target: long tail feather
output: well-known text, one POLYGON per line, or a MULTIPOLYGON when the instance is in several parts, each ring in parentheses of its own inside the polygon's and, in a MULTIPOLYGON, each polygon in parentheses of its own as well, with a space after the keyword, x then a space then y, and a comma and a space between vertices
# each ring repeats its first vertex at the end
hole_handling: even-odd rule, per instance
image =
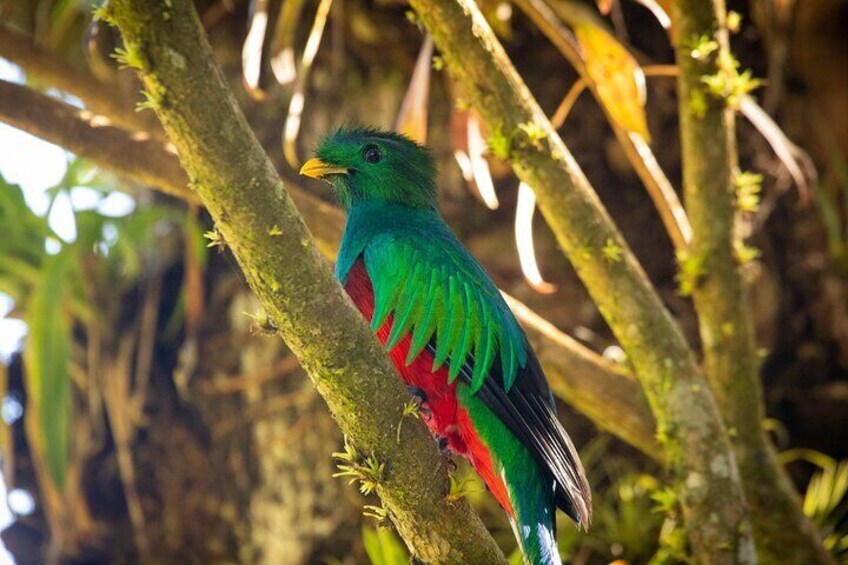
MULTIPOLYGON (((504 469, 505 481, 509 486, 510 499, 514 510, 514 514, 511 523, 525 561, 529 565, 562 565, 556 540, 555 497, 553 481, 537 472, 528 474, 527 470, 509 466, 513 469, 504 469)), ((532 465, 536 462, 528 461, 528 464, 532 465)))

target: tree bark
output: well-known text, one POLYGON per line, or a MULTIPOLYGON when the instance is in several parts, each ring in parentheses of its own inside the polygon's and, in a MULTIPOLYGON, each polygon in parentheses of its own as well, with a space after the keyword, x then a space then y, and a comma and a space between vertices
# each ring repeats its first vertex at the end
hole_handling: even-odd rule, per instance
POLYGON ((755 563, 756 554, 735 459, 710 391, 688 345, 574 159, 548 121, 506 55, 476 5, 469 0, 411 0, 411 4, 435 40, 449 69, 469 100, 485 119, 491 132, 500 133, 496 143, 508 155, 518 176, 535 190, 541 210, 559 242, 634 365, 655 416, 683 512, 694 556, 704 563, 755 563))
POLYGON ((832 559, 823 547, 818 532, 803 514, 798 498, 763 429, 765 414, 750 307, 734 250, 735 185, 734 180, 737 163, 734 110, 725 98, 718 98, 709 93, 703 79, 710 74, 732 82, 728 33, 725 25, 726 11, 724 1, 682 0, 673 4, 672 15, 677 42, 676 58, 680 71, 678 83, 685 203, 693 228, 693 239, 688 254, 704 266, 692 294, 698 315, 707 377, 730 433, 752 518, 760 560, 765 563, 831 563, 832 559), (699 59, 693 56, 693 44, 701 38, 718 41, 718 49, 709 57, 699 59))
POLYGON ((505 563, 505 558, 466 501, 450 504, 446 466, 423 423, 412 420, 399 428, 408 396, 388 359, 318 252, 302 218, 246 122, 213 59, 212 52, 193 7, 189 0, 116 0, 109 3, 105 16, 121 30, 126 50, 140 63, 137 70, 168 136, 175 145, 191 183, 215 221, 217 229, 234 254, 268 316, 267 330, 278 331, 298 358, 356 449, 382 469, 368 474, 377 484, 376 490, 398 530, 416 557, 427 562, 460 563, 505 563))

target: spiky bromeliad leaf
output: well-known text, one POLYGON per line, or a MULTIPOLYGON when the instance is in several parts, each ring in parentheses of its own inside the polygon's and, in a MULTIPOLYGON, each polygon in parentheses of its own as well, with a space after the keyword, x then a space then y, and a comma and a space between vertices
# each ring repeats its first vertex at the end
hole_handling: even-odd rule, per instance
POLYGON ((42 276, 32 295, 28 310, 29 337, 25 348, 26 384, 29 397, 29 418, 35 418, 28 422, 29 439, 40 452, 52 481, 60 491, 64 488, 67 465, 71 393, 67 370, 71 341, 71 329, 67 308, 63 307, 68 290, 66 285, 71 261, 71 250, 65 246, 58 254, 46 258, 42 270, 42 276))

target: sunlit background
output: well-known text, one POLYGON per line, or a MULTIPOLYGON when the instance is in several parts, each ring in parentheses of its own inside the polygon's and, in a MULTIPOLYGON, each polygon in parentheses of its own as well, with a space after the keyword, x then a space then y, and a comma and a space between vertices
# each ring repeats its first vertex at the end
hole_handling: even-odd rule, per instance
MULTIPOLYGON (((41 216, 48 214, 50 228, 67 243, 76 239, 76 228, 73 211, 94 209, 106 216, 123 216, 133 211, 135 203, 131 197, 115 192, 105 197, 89 187, 74 187, 69 194, 61 192, 52 201, 47 191, 61 182, 67 170, 71 154, 59 147, 4 124, 0 123, 0 174, 8 183, 19 185, 23 190, 27 204, 33 212, 41 216)), ((8 295, 0 292, 0 362, 8 364, 13 354, 19 351, 27 332, 26 324, 14 316, 14 303, 8 295)), ((23 489, 7 489, 5 477, 0 476, 0 530, 7 528, 19 516, 26 516, 35 512, 35 503, 31 494, 23 489)), ((6 395, 0 406, 0 416, 10 426, 23 416, 23 407, 18 399, 6 395)), ((21 84, 25 83, 25 74, 17 67, 0 57, 0 79, 21 84)), ((0 540, 0 564, 15 562, 0 540)), ((58 248, 58 242, 49 239, 44 242, 48 254, 58 248)), ((81 105, 71 97, 62 95, 64 101, 77 105, 81 105)))

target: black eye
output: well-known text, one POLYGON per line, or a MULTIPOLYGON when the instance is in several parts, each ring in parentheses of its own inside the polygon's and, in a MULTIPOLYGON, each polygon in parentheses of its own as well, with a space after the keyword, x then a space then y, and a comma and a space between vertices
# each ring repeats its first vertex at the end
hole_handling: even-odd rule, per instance
POLYGON ((376 163, 380 161, 382 157, 380 149, 375 145, 366 145, 363 150, 363 157, 366 162, 371 163, 376 163))

